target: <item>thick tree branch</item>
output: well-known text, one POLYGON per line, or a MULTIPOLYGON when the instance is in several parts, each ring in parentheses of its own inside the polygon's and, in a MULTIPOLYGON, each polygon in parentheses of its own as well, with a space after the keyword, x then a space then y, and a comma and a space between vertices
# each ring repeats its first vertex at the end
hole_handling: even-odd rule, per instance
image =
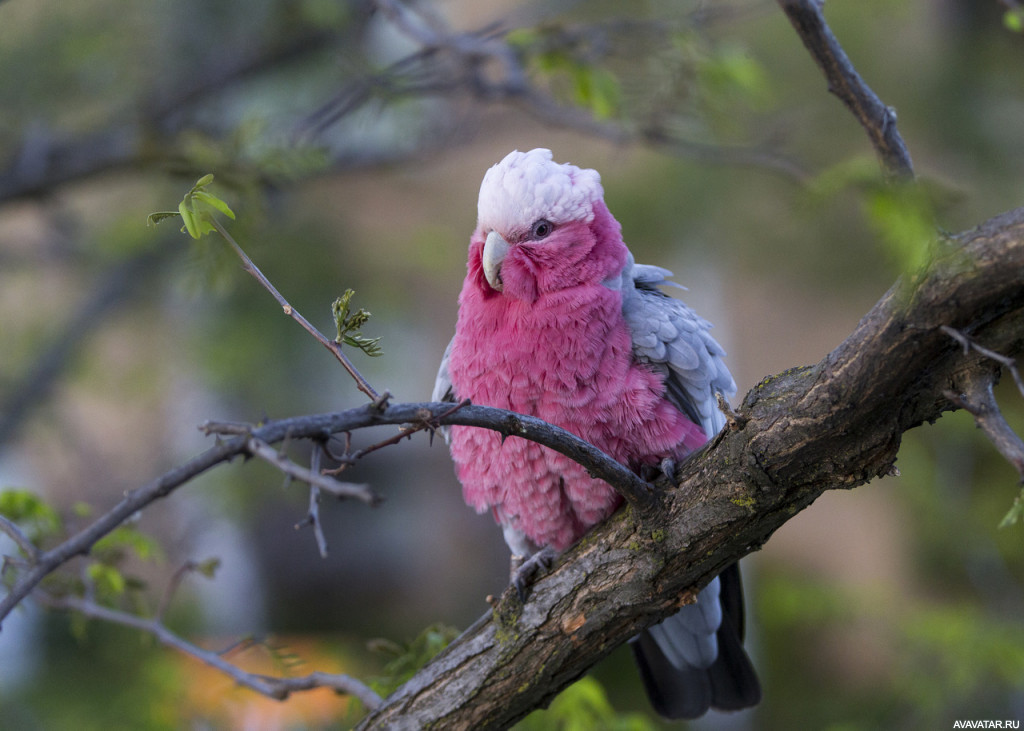
POLYGON ((969 372, 993 372, 997 365, 975 353, 965 355, 941 328, 944 324, 961 330, 993 350, 1014 357, 1024 349, 1024 211, 1020 208, 946 242, 927 271, 900 280, 864 318, 848 338, 815 366, 796 368, 761 382, 745 396, 735 430, 725 430, 712 445, 682 465, 680 487, 667 493, 658 511, 625 509, 594 530, 535 585, 525 606, 512 591, 506 591, 499 603, 363 721, 360 729, 440 727, 465 728, 504 728, 553 697, 607 653, 641 629, 668 615, 729 563, 760 547, 775 530, 827 490, 854 487, 891 471, 904 432, 957 406, 945 394, 969 372))
POLYGON ((910 155, 897 128, 895 110, 885 105, 858 74, 824 19, 822 10, 823 0, 777 0, 780 6, 827 79, 829 91, 838 97, 854 115, 866 131, 880 159, 887 176, 894 179, 911 180, 914 176, 910 155))

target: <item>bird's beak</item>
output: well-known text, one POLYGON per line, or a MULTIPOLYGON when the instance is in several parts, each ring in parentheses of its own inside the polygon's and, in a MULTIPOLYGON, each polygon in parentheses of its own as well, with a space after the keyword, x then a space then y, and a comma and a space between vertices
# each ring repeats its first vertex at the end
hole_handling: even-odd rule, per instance
POLYGON ((482 265, 486 279, 492 288, 499 291, 503 290, 503 283, 501 277, 501 265, 509 250, 509 243, 496 231, 490 231, 485 241, 482 253, 482 265))

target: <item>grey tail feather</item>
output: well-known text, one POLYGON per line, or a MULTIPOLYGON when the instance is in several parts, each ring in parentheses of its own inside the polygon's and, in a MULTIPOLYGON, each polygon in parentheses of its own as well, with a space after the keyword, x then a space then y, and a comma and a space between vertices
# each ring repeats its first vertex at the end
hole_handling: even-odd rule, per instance
POLYGON ((714 663, 708 668, 691 667, 680 670, 673 666, 648 632, 642 632, 631 645, 647 695, 654 709, 662 716, 673 719, 692 719, 700 717, 711 708, 726 711, 740 710, 757 704, 761 697, 760 685, 751 662, 743 647, 744 624, 742 592, 738 564, 732 564, 719 575, 722 582, 720 600, 723 611, 723 621, 717 633, 719 653, 714 663))

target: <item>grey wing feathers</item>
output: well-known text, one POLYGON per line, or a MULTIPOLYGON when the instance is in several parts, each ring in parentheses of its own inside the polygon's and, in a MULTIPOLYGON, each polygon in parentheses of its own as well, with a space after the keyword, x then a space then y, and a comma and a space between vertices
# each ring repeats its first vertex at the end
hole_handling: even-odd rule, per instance
POLYGON ((727 399, 736 393, 736 385, 723 360, 724 351, 709 332, 711 325, 680 300, 670 297, 656 288, 660 285, 674 285, 667 279, 672 272, 655 266, 634 264, 630 261, 623 271, 621 283, 624 316, 632 332, 634 353, 637 358, 650 364, 664 376, 668 399, 704 430, 709 439, 724 426, 725 418, 718 407, 716 393, 722 393, 727 399))
POLYGON ((668 718, 698 718, 710 708, 728 711, 740 710, 757 704, 761 697, 760 683, 742 644, 744 631, 742 589, 737 563, 725 569, 715 581, 719 586, 710 585, 700 592, 696 605, 685 605, 682 612, 643 632, 630 642, 648 696, 658 713, 668 718), (713 647, 714 656, 709 664, 704 646, 713 647), (710 611, 697 608, 706 603, 711 603, 710 611), (698 651, 696 657, 690 654, 694 648, 698 651))
POLYGON ((449 401, 454 402, 456 399, 448 365, 451 351, 454 341, 454 337, 446 347, 438 372, 432 394, 431 401, 436 402, 449 401))
MULTIPOLYGON (((431 400, 435 402, 453 402, 457 401, 452 382, 448 364, 451 350, 454 342, 454 337, 446 347, 438 372, 432 394, 431 400)), ((449 427, 443 426, 437 430, 442 436, 447 443, 449 440, 449 427)))
POLYGON ((710 667, 718 657, 718 645, 716 635, 722 623, 722 608, 719 601, 720 589, 720 578, 716 577, 698 594, 696 602, 682 606, 678 612, 648 630, 663 653, 673 666, 680 670, 689 667, 703 669, 710 667))

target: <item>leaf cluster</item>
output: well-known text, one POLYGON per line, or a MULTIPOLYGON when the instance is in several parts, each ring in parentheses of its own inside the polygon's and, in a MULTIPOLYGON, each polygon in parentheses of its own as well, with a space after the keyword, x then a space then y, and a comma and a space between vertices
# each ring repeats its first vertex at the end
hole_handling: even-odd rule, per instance
POLYGON ((49 539, 59 537, 63 532, 63 522, 58 512, 48 503, 37 495, 27 490, 10 489, 0 492, 0 514, 18 526, 32 543, 39 547, 49 539))
POLYGON ((359 331, 371 317, 371 313, 361 308, 352 313, 351 308, 351 301, 355 290, 347 289, 344 294, 336 299, 331 306, 337 330, 337 335, 335 342, 348 345, 357 348, 369 356, 374 357, 382 355, 382 350, 379 344, 381 338, 368 338, 359 331))
POLYGON ((384 674, 376 679, 373 684, 375 690, 383 696, 387 696, 415 675, 418 670, 423 667, 459 635, 459 631, 453 627, 438 622, 427 627, 415 638, 408 642, 398 642, 381 638, 372 641, 369 645, 372 651, 388 659, 383 670, 384 674))
POLYGON ((204 235, 216 230, 211 217, 211 209, 219 212, 232 219, 236 218, 235 214, 225 201, 205 190, 214 180, 214 174, 206 174, 196 182, 178 205, 178 211, 163 211, 151 213, 147 218, 147 225, 153 226, 169 218, 181 216, 183 223, 182 232, 186 232, 194 239, 199 239, 204 235))

